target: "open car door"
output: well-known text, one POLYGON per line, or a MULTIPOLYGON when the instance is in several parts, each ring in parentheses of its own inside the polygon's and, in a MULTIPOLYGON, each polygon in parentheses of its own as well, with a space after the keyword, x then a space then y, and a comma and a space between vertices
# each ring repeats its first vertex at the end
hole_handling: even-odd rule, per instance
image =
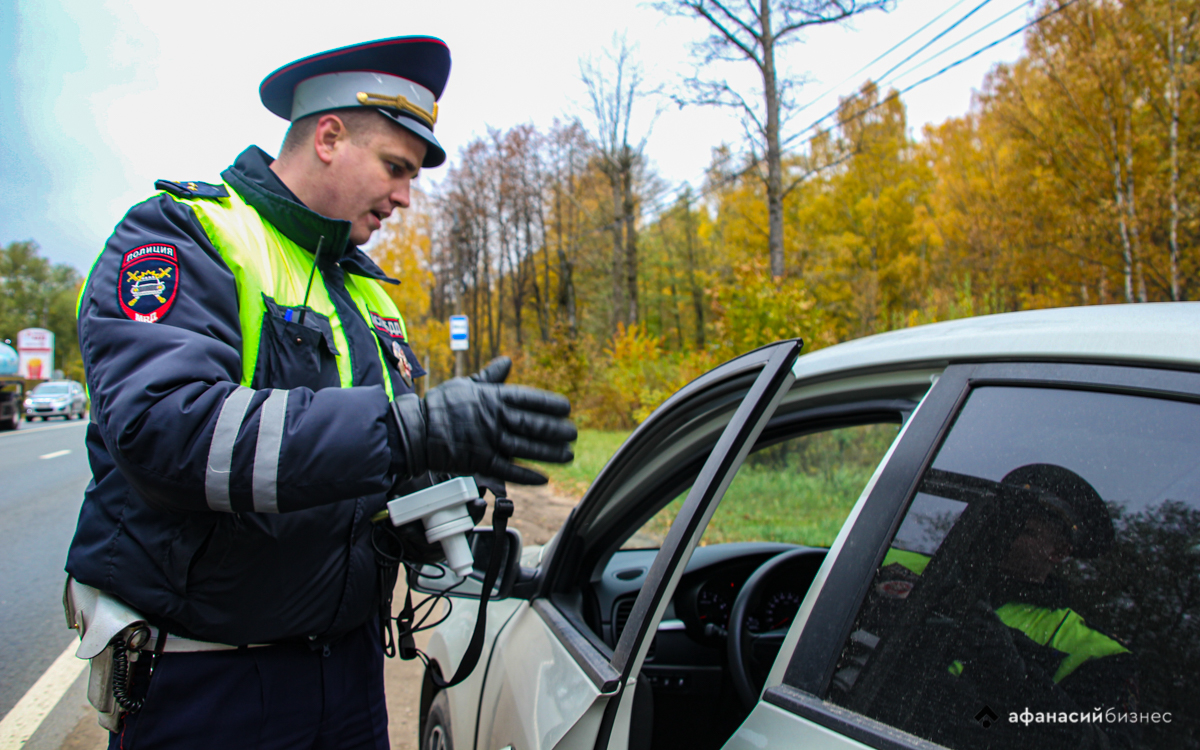
POLYGON ((639 667, 685 564, 734 474, 793 381, 792 366, 800 351, 800 341, 787 341, 757 351, 726 371, 741 385, 729 386, 709 381, 682 390, 639 427, 605 469, 548 549, 540 573, 540 588, 530 601, 519 604, 498 636, 487 666, 478 709, 474 747, 480 750, 511 748, 530 750, 610 748, 624 750, 630 745, 629 730, 639 667), (635 493, 627 488, 650 486, 674 469, 690 476, 691 488, 660 549, 613 649, 582 621, 583 603, 577 587, 563 584, 594 569, 593 561, 613 551, 605 535, 629 523, 613 523, 613 517, 638 513, 635 493), (673 461, 670 434, 685 429, 709 437, 691 445, 689 454, 673 461), (697 395, 715 406, 706 418, 707 432, 695 428, 696 414, 678 405, 697 395), (636 456, 652 447, 661 460, 653 466, 638 465, 636 456))

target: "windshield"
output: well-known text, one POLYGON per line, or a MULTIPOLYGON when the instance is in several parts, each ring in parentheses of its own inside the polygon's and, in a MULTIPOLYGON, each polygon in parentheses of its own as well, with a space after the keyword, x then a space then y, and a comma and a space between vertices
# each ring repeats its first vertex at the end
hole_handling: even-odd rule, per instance
POLYGON ((44 383, 37 386, 33 391, 33 395, 65 395, 69 393, 69 385, 65 383, 44 383))

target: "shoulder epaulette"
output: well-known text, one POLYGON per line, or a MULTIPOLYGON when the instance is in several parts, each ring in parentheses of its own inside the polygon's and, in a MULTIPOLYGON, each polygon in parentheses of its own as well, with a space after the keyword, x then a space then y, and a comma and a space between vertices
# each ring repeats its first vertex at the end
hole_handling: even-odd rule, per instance
POLYGON ((160 179, 155 182, 155 189, 164 190, 176 196, 186 198, 207 198, 212 199, 229 197, 228 191, 224 185, 219 185, 202 182, 188 181, 175 181, 160 179))

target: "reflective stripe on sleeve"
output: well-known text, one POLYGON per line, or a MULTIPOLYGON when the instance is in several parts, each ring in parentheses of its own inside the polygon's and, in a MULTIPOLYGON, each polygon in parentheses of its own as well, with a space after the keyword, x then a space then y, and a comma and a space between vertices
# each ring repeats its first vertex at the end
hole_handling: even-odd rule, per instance
POLYGON ((240 386, 226 398, 217 420, 210 446, 205 479, 206 500, 209 508, 215 511, 231 512, 230 487, 231 468, 235 442, 246 412, 255 391, 245 386, 240 386))
POLYGON ((277 492, 277 475, 282 445, 288 395, 289 391, 274 389, 261 407, 252 480, 253 503, 255 512, 278 513, 277 492))

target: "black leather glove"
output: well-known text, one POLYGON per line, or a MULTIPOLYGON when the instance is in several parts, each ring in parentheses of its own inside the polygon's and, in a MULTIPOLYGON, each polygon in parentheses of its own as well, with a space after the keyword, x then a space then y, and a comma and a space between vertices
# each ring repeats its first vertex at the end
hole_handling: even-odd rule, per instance
POLYGON ((480 473, 500 480, 530 485, 544 484, 548 480, 543 474, 512 464, 514 458, 567 464, 574 457, 569 445, 577 437, 576 429, 568 419, 571 404, 565 397, 536 389, 502 384, 511 367, 511 360, 503 356, 469 378, 456 378, 433 389, 422 400, 411 394, 397 398, 391 405, 398 427, 397 456, 393 463, 409 475, 427 471, 443 471, 461 475, 480 473))
POLYGON ((511 370, 512 362, 510 358, 506 356, 501 356, 491 361, 484 369, 479 372, 468 376, 470 380, 480 383, 504 384, 511 370))

